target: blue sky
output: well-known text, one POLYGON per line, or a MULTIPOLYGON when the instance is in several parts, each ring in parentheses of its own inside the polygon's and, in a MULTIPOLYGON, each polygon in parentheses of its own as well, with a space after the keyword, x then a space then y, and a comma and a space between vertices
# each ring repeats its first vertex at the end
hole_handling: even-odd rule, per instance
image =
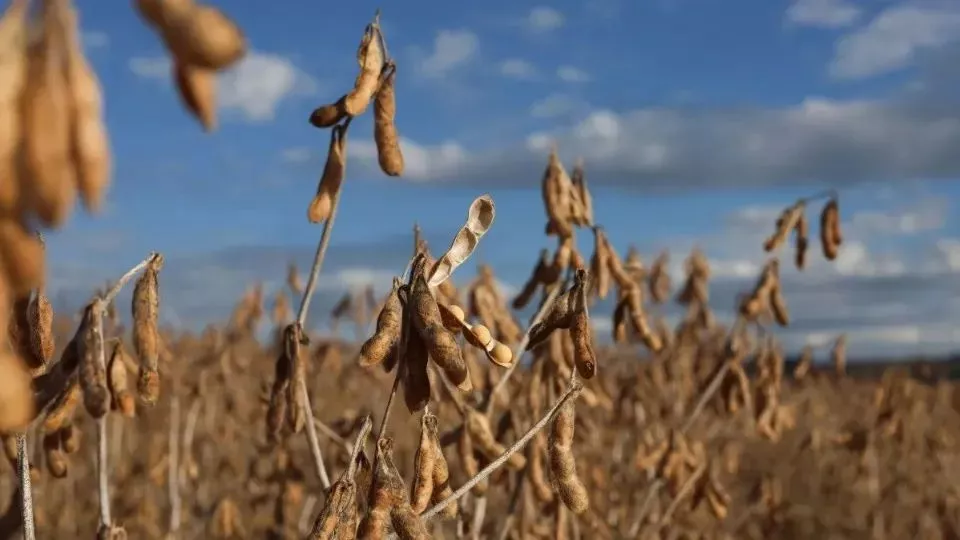
MULTIPOLYGON (((839 188, 848 241, 834 265, 816 261, 806 272, 784 271, 796 323, 781 335, 791 348, 849 330, 853 355, 928 354, 957 349, 960 335, 960 223, 953 216, 960 169, 960 7, 956 1, 748 0, 734 3, 705 0, 490 2, 471 4, 412 0, 403 4, 382 4, 384 30, 397 65, 398 123, 407 164, 404 179, 386 178, 376 167, 369 114, 350 128, 348 177, 316 308, 316 323, 343 291, 371 281, 382 291, 405 264, 413 221, 420 222, 435 252, 448 245, 473 197, 488 191, 497 202, 497 221, 472 260, 491 263, 507 289, 522 284, 539 248, 554 244, 542 235, 544 216, 538 185, 552 140, 568 167, 583 156, 599 219, 622 254, 632 242, 650 262, 660 249, 670 248, 675 272, 692 245, 704 247, 718 274, 713 296, 718 313, 729 312, 735 293, 748 287, 764 258, 760 245, 780 207, 824 187, 839 188)), ((116 169, 105 213, 91 217, 78 210, 65 230, 50 234, 51 288, 64 299, 85 298, 92 287, 120 273, 152 249, 166 253, 163 312, 167 324, 190 327, 223 317, 241 290, 257 278, 277 286, 290 259, 306 266, 321 230, 304 219, 325 157, 328 132, 314 129, 305 121, 312 108, 341 96, 353 82, 358 37, 378 5, 287 0, 277 12, 249 0, 219 2, 248 34, 249 56, 219 79, 220 128, 208 136, 181 108, 169 80, 169 64, 159 41, 128 5, 78 0, 87 52, 103 83, 116 169)), ((608 327, 603 308, 592 311, 599 330, 608 327)), ((579 234, 585 257, 593 250, 590 234, 579 234)), ((454 276, 459 284, 473 276, 469 265, 454 276)))

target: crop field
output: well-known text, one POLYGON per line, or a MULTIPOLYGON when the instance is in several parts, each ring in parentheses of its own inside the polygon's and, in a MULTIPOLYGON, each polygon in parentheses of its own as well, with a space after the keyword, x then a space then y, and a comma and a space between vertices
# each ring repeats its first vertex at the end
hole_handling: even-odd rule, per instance
MULTIPOLYGON (((754 285, 732 300, 733 322, 725 325, 710 307, 712 265, 699 249, 685 254, 683 281, 672 283, 666 251, 649 261, 610 242, 592 199, 583 162, 566 168, 555 145, 546 158, 541 183, 546 237, 555 248, 529 252, 530 278, 516 295, 506 296, 488 264, 471 276, 461 267, 496 223, 496 201, 479 191, 446 246, 429 246, 413 226, 408 267, 398 269, 387 295, 346 295, 329 316, 371 330, 354 341, 317 334, 306 323, 334 226, 346 170, 350 122, 370 110, 379 167, 387 177, 403 177, 405 165, 395 121, 397 64, 390 55, 378 12, 359 36, 357 77, 339 100, 314 109, 308 122, 330 134, 327 159, 305 214, 322 231, 311 268, 289 267, 284 288, 267 298, 261 283, 251 283, 228 317, 195 334, 158 324, 164 305, 164 254, 150 251, 101 289, 77 312, 56 312, 47 294, 44 231, 66 227, 78 199, 90 214, 98 213, 111 178, 111 157, 99 83, 78 42, 77 11, 71 0, 12 0, 0 20, 0 273, 0 430, 7 463, 0 474, 0 538, 198 539, 203 538, 418 539, 960 539, 960 399, 948 364, 848 364, 847 337, 840 332, 826 349, 785 350, 776 333, 791 324, 789 291, 781 285, 780 267, 804 268, 813 257, 835 262, 844 245, 839 194, 832 189, 785 204, 756 253, 763 263, 754 285), (602 300, 613 300, 611 345, 601 345, 590 316, 602 300), (680 304, 685 314, 672 326, 659 313, 665 305, 680 304), (576 235, 592 239, 592 253, 579 253, 576 235), (121 306, 116 295, 132 289, 132 302, 121 306)), ((132 5, 172 58, 174 84, 184 106, 206 132, 217 130, 216 75, 242 58, 249 49, 242 31, 225 12, 192 0, 136 0, 132 5)))

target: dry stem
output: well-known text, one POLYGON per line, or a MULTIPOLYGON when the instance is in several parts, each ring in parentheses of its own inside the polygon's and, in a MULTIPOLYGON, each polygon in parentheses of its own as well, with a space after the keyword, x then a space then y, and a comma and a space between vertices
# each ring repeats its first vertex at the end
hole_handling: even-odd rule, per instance
POLYGON ((484 480, 505 463, 514 454, 519 451, 541 430, 551 421, 556 413, 568 400, 577 398, 584 387, 579 381, 575 381, 558 400, 534 426, 529 429, 524 435, 502 454, 483 469, 475 476, 465 483, 452 494, 423 513, 420 517, 425 521, 433 518, 446 506, 462 497, 477 484, 484 480))
POLYGON ((26 433, 16 434, 16 439, 18 458, 18 470, 20 482, 21 503, 21 512, 24 540, 35 540, 35 525, 33 511, 32 494, 32 490, 29 459, 27 453, 26 433))
POLYGON ((170 410, 170 422, 168 442, 169 459, 168 464, 168 492, 170 507, 169 537, 175 538, 179 531, 181 523, 181 499, 179 475, 180 464, 179 439, 180 409, 179 399, 175 388, 171 397, 170 410))
MULTIPOLYGON (((102 296, 95 300, 94 313, 95 322, 93 331, 98 335, 96 342, 98 346, 97 357, 102 369, 106 370, 106 357, 103 319, 108 307, 122 289, 137 273, 145 268, 161 255, 152 251, 149 256, 128 271, 102 296)), ((98 490, 100 509, 100 524, 102 528, 109 528, 112 524, 109 491, 107 414, 97 420, 97 454, 98 490)))

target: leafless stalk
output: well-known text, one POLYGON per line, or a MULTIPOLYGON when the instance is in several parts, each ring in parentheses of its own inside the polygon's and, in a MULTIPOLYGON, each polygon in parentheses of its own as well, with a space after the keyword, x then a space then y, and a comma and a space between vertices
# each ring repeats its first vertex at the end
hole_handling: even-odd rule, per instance
POLYGON ((508 460, 514 454, 523 449, 530 440, 551 421, 556 413, 568 400, 577 398, 584 387, 579 381, 575 381, 558 400, 534 426, 529 429, 524 435, 502 454, 445 499, 424 512, 420 517, 425 521, 433 518, 446 506, 462 497, 474 486, 488 477, 508 460))
POLYGON ((179 431, 180 417, 180 409, 179 398, 174 387, 171 397, 170 410, 170 422, 168 442, 168 492, 170 507, 169 537, 176 538, 181 524, 181 499, 179 475, 180 465, 179 431))
POLYGON ((35 540, 35 526, 33 510, 31 477, 30 476, 30 467, 27 448, 26 435, 24 432, 16 436, 16 440, 18 457, 18 471, 20 483, 21 505, 21 512, 24 540, 35 540))
MULTIPOLYGON (((126 284, 138 273, 159 257, 159 253, 151 252, 148 257, 129 270, 115 282, 113 286, 103 295, 96 299, 93 311, 95 320, 94 331, 97 337, 96 342, 99 348, 97 357, 102 369, 106 370, 106 357, 103 319, 108 307, 126 284)), ((109 528, 112 524, 109 489, 108 443, 107 420, 107 414, 97 420, 97 454, 98 492, 100 508, 100 528, 109 528)))
POLYGON ((658 521, 655 527, 658 531, 664 527, 669 521, 681 502, 685 500, 697 482, 706 470, 706 461, 697 468, 697 469, 684 483, 674 499, 665 511, 663 515, 658 521))

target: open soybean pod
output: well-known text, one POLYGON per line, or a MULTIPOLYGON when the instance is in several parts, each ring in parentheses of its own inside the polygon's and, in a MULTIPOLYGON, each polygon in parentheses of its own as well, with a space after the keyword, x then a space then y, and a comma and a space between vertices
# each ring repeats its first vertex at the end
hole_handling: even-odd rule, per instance
POLYGON ((490 361, 502 367, 510 367, 513 362, 513 354, 509 347, 492 337, 490 329, 481 324, 472 325, 466 321, 464 312, 457 306, 448 306, 438 303, 439 310, 445 327, 456 332, 462 332, 466 341, 472 346, 482 350, 490 361))
POLYGON ((428 284, 432 287, 436 287, 450 277, 456 268, 468 259, 475 249, 479 241, 486 233, 492 225, 495 218, 495 206, 492 198, 487 193, 473 200, 468 210, 467 220, 454 239, 449 249, 433 266, 428 276, 428 284))

